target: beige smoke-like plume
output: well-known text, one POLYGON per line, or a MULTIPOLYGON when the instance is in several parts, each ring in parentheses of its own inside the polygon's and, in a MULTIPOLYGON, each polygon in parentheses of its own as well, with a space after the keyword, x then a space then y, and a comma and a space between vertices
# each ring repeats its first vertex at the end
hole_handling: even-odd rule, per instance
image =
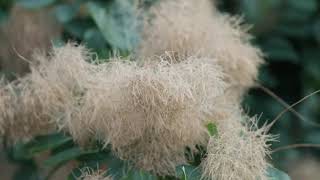
POLYGON ((258 178, 264 179, 268 164, 265 159, 268 154, 268 141, 272 139, 266 134, 264 129, 253 128, 247 124, 256 125, 256 120, 252 119, 247 123, 242 120, 247 119, 239 110, 240 100, 245 91, 253 84, 257 74, 259 65, 262 61, 260 51, 250 45, 247 34, 235 19, 221 14, 212 7, 209 0, 177 0, 161 2, 151 10, 153 17, 151 24, 145 24, 144 37, 135 55, 135 62, 115 57, 110 59, 108 63, 94 65, 91 53, 85 47, 69 43, 62 47, 55 47, 49 55, 39 53, 32 56, 34 63, 31 67, 31 73, 22 78, 0 87, 0 129, 3 135, 16 138, 31 137, 56 129, 69 133, 78 143, 84 145, 92 139, 98 139, 111 146, 114 153, 122 159, 131 162, 134 166, 159 175, 173 175, 176 166, 187 162, 184 151, 188 147, 195 153, 197 145, 207 146, 208 154, 202 165, 204 178, 225 180, 238 179, 254 180, 258 178), (210 137, 206 127, 209 122, 218 126, 218 135, 210 137), (14 134, 22 129, 23 134, 14 134))

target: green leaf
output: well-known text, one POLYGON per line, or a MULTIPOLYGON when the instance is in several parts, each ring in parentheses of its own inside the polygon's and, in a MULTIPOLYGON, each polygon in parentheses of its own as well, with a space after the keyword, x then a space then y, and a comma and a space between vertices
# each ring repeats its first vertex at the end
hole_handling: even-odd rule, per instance
POLYGON ((129 51, 133 49, 137 45, 139 38, 138 29, 137 27, 138 21, 135 14, 133 6, 129 1, 116 0, 108 3, 108 5, 104 6, 101 4, 93 2, 89 2, 87 5, 90 14, 93 18, 98 27, 103 35, 106 41, 109 42, 112 47, 124 51, 129 51))
POLYGON ((287 8, 289 9, 284 9, 281 13, 281 18, 282 22, 289 23, 308 23, 308 21, 312 16, 312 14, 308 13, 302 13, 292 8, 287 8))
POLYGON ((8 15, 7 12, 4 11, 0 9, 0 25, 5 21, 8 15))
POLYGON ((209 133, 210 136, 214 136, 218 134, 218 132, 216 124, 212 123, 208 123, 207 125, 207 129, 209 133))
POLYGON ((79 6, 75 5, 65 4, 61 4, 63 5, 59 5, 54 8, 54 12, 56 17, 59 22, 64 23, 70 22, 77 14, 78 10, 79 10, 79 6))
POLYGON ((89 22, 91 21, 84 20, 80 20, 76 19, 78 20, 73 20, 64 25, 65 30, 71 35, 76 38, 83 39, 84 35, 86 31, 86 29, 91 28, 94 26, 94 23, 89 22))
POLYGON ((40 177, 38 175, 38 170, 36 165, 32 162, 31 162, 27 164, 24 164, 20 166, 19 167, 14 174, 13 178, 11 179, 16 180, 40 180, 40 177))
POLYGON ((157 180, 157 177, 147 172, 145 172, 141 170, 135 170, 133 169, 129 171, 125 176, 120 179, 123 180, 157 180))
POLYGON ((306 39, 312 37, 312 27, 310 23, 290 23, 284 22, 282 23, 277 25, 274 30, 275 32, 285 36, 291 37, 297 39, 306 39))
POLYGON ((181 166, 176 167, 176 176, 180 178, 182 180, 197 180, 201 179, 201 173, 199 168, 194 166, 188 165, 179 165, 181 166))
POLYGON ((106 44, 106 42, 103 36, 100 31, 96 28, 89 28, 84 34, 84 40, 86 43, 87 47, 95 49, 101 49, 105 50, 106 44))
POLYGON ((117 178, 123 177, 125 171, 127 167, 124 161, 121 160, 117 157, 111 153, 109 153, 106 157, 105 161, 103 161, 107 164, 108 170, 108 175, 110 175, 116 179, 117 178))
POLYGON ((240 7, 242 10, 247 20, 251 23, 258 24, 265 23, 265 20, 271 17, 273 16, 267 16, 270 12, 274 12, 278 10, 281 6, 281 1, 277 0, 262 0, 264 1, 256 0, 244 0, 240 1, 240 7))
POLYGON ((284 38, 280 37, 269 37, 268 39, 263 42, 262 47, 263 51, 267 56, 269 60, 274 61, 285 61, 295 63, 297 63, 299 60, 298 54, 295 51, 295 50, 288 40, 284 38))
POLYGON ((258 76, 259 81, 264 85, 267 87, 276 87, 278 84, 279 83, 277 78, 276 78, 274 74, 271 73, 269 68, 263 67, 260 70, 260 72, 258 76))
POLYGON ((55 148, 62 145, 73 141, 72 138, 59 133, 60 134, 53 134, 45 136, 39 136, 37 137, 31 142, 27 146, 30 153, 33 154, 55 148))
POLYGON ((318 0, 309 0, 305 1, 299 0, 290 0, 286 1, 288 3, 289 7, 290 8, 294 8, 296 10, 303 11, 303 13, 313 13, 317 11, 317 6, 318 8, 317 1, 318 0))
MULTIPOLYGON (((303 68, 304 74, 303 72, 304 80, 304 86, 306 87, 311 84, 311 88, 312 86, 314 90, 319 89, 320 86, 316 84, 320 84, 320 70, 319 72, 320 63, 319 58, 320 60, 320 53, 318 47, 314 46, 316 47, 308 48, 304 48, 303 50, 303 54, 302 58, 304 61, 303 68)), ((316 98, 310 98, 312 99, 305 102, 310 102, 316 98)), ((318 107, 317 104, 312 105, 316 108, 318 107)), ((313 118, 318 119, 317 115, 313 118)))
POLYGON ((269 179, 270 180, 291 180, 291 178, 285 173, 284 172, 272 167, 269 167, 267 171, 267 175, 269 179))
POLYGON ((65 136, 62 134, 52 134, 50 135, 42 136, 38 136, 34 138, 34 139, 27 143, 17 143, 13 148, 13 158, 17 160, 25 160, 30 159, 38 153, 41 152, 53 149, 67 143, 72 142, 72 138, 70 137, 65 136))
POLYGON ((44 166, 50 167, 54 167, 71 160, 75 159, 80 156, 92 153, 96 153, 98 151, 96 150, 84 151, 82 150, 78 147, 74 147, 72 148, 59 153, 52 156, 48 159, 44 161, 44 166))
POLYGON ((313 26, 313 30, 312 28, 313 32, 313 34, 319 45, 320 43, 320 20, 317 20, 313 26))
POLYGON ((30 160, 32 159, 32 155, 29 153, 28 152, 28 151, 23 143, 19 142, 17 143, 12 147, 11 151, 8 152, 11 154, 9 154, 12 158, 12 160, 17 161, 21 161, 30 160))
POLYGON ((41 8, 47 6, 48 6, 54 3, 57 0, 17 0, 17 4, 25 8, 35 9, 36 8, 41 8))
POLYGON ((0 0, 0 9, 3 10, 8 10, 10 7, 14 2, 15 1, 9 0, 0 0))

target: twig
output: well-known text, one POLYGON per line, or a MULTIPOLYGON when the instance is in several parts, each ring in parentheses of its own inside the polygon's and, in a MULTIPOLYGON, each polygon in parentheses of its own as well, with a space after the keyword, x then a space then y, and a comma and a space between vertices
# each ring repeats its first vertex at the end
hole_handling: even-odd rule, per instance
POLYGON ((279 113, 277 117, 267 126, 266 127, 268 132, 271 128, 282 116, 284 114, 287 112, 295 106, 299 104, 312 96, 320 92, 320 90, 318 90, 308 95, 296 102, 291 105, 287 108, 283 110, 283 111, 279 113))
POLYGON ((272 151, 272 153, 274 153, 285 150, 297 148, 320 148, 320 144, 291 144, 293 145, 289 145, 277 148, 272 151))
POLYGON ((298 112, 294 109, 281 98, 274 93, 269 89, 261 85, 256 85, 255 87, 259 88, 260 89, 272 97, 276 100, 283 106, 288 110, 293 113, 296 117, 303 121, 313 125, 314 126, 320 127, 320 124, 309 120, 304 117, 298 112))

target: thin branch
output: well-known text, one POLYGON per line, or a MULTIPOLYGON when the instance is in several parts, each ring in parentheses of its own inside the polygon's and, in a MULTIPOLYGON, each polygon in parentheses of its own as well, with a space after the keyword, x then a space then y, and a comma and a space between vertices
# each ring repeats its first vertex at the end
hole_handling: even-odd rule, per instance
POLYGON ((272 97, 277 101, 289 111, 293 113, 293 115, 294 115, 301 120, 310 124, 314 126, 320 127, 320 123, 317 123, 309 120, 304 117, 298 112, 294 109, 281 98, 274 93, 269 89, 261 85, 256 85, 255 87, 259 88, 260 89, 272 97))
POLYGON ((296 102, 291 105, 287 108, 283 110, 283 111, 279 113, 277 117, 266 127, 268 131, 271 129, 271 128, 282 116, 284 114, 294 107, 295 106, 299 104, 307 99, 320 92, 320 90, 318 90, 308 95, 296 102))
POLYGON ((320 150, 320 144, 291 144, 293 145, 289 145, 277 148, 272 151, 272 153, 274 153, 285 150, 299 148, 319 148, 320 150))
POLYGON ((20 59, 28 63, 28 64, 32 64, 33 63, 19 53, 16 48, 12 45, 11 46, 13 50, 20 59))

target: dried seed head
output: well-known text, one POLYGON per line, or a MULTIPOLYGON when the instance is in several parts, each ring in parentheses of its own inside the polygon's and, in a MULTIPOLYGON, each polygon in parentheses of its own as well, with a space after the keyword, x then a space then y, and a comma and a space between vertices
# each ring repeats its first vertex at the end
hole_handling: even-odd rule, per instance
POLYGON ((15 82, 8 84, 4 87, 1 87, 0 94, 0 113, 1 134, 13 142, 20 140, 27 140, 31 139, 34 135, 44 135, 49 133, 53 131, 55 125, 50 121, 49 117, 43 114, 43 108, 40 104, 40 100, 34 93, 33 89, 30 88, 28 79, 22 79, 18 81, 20 82, 15 82))
POLYGON ((79 180, 112 180, 113 178, 109 176, 106 176, 106 172, 100 171, 102 170, 95 171, 91 168, 90 167, 86 167, 81 169, 80 168, 81 173, 82 173, 80 177, 76 178, 79 180))
MULTIPOLYGON (((41 54, 35 54, 33 61, 37 64, 31 66, 31 73, 22 78, 8 84, 1 88, 1 98, 0 102, 1 120, 3 134, 10 139, 15 139, 30 138, 36 135, 47 134, 53 130, 55 130, 57 126, 62 128, 76 116, 78 105, 81 100, 82 94, 86 89, 88 80, 91 77, 88 71, 92 65, 85 61, 89 59, 88 51, 81 46, 76 47, 74 44, 68 44, 61 48, 54 48, 52 54, 48 56, 41 54)), ((75 129, 83 130, 87 128, 79 127, 82 121, 75 121, 80 122, 69 126, 68 132, 73 133, 75 129)))
POLYGON ((89 117, 91 112, 83 112, 81 111, 83 95, 85 94, 91 81, 94 81, 94 65, 90 64, 91 56, 88 50, 82 46, 69 43, 62 47, 54 48, 49 56, 37 55, 35 61, 40 62, 39 65, 32 67, 30 76, 32 87, 41 100, 41 104, 44 109, 45 113, 55 121, 59 129, 63 129, 67 126, 68 127, 67 131, 77 140, 82 139, 81 137, 88 128, 82 124, 81 118, 89 117))
POLYGON ((175 55, 178 61, 183 60, 185 56, 210 57, 217 60, 218 64, 222 66, 223 71, 226 75, 225 80, 229 83, 233 90, 230 94, 239 98, 248 87, 252 86, 257 75, 258 67, 262 61, 260 51, 249 43, 250 36, 246 32, 239 18, 229 16, 222 14, 215 9, 209 0, 202 0, 198 1, 194 0, 167 0, 160 3, 151 9, 152 18, 147 20, 145 24, 144 37, 139 48, 137 50, 137 56, 141 59, 147 58, 157 55, 161 55, 167 53, 175 55))
POLYGON ((43 111, 39 112, 57 123, 58 127, 70 133, 77 142, 84 143, 91 138, 96 137, 111 145, 115 153, 123 159, 134 162, 137 167, 160 174, 173 174, 176 165, 186 162, 184 154, 185 146, 194 149, 196 144, 206 144, 208 135, 204 124, 209 116, 213 116, 212 112, 218 108, 216 99, 224 93, 225 85, 220 67, 213 63, 214 59, 190 57, 178 64, 174 64, 165 60, 173 57, 166 56, 152 64, 139 64, 117 59, 106 64, 92 65, 86 61, 92 61, 87 50, 82 47, 68 44, 60 48, 54 48, 50 56, 37 55, 35 60, 40 64, 31 67, 31 74, 26 77, 29 83, 27 89, 40 100, 39 104, 43 111))
POLYGON ((222 94, 225 87, 219 66, 208 63, 211 59, 196 60, 193 56, 178 64, 172 64, 166 61, 151 65, 144 65, 140 66, 135 63, 125 62, 117 60, 110 62, 100 76, 98 88, 91 90, 85 95, 87 100, 84 104, 90 106, 85 109, 93 109, 93 117, 88 124, 93 124, 98 137, 101 137, 106 143, 110 143, 113 149, 120 158, 131 161, 138 167, 159 174, 173 174, 175 168, 178 164, 186 162, 184 151, 186 147, 194 148, 196 144, 206 144, 208 136, 204 123, 207 117, 215 107, 215 98, 222 94))
MULTIPOLYGON (((60 48, 54 48, 50 56, 38 54, 33 56, 36 63, 31 68, 31 74, 19 83, 23 93, 16 95, 11 92, 4 91, 4 97, 0 102, 0 110, 6 109, 13 101, 12 110, 21 100, 24 108, 27 104, 35 104, 31 108, 36 107, 42 111, 33 109, 26 111, 34 116, 44 117, 56 123, 58 127, 70 133, 77 142, 84 143, 89 139, 95 137, 111 145, 114 153, 123 159, 132 162, 137 167, 161 175, 174 174, 175 167, 182 163, 186 163, 185 148, 188 147, 195 151, 195 145, 206 145, 209 137, 205 125, 211 120, 218 124, 219 138, 211 138, 208 147, 208 156, 204 163, 204 175, 209 178, 214 176, 223 179, 235 179, 239 177, 244 179, 263 178, 264 172, 268 165, 264 159, 267 154, 267 143, 268 137, 261 128, 256 131, 247 128, 234 119, 243 117, 240 113, 233 116, 235 106, 239 106, 239 98, 247 87, 251 86, 257 72, 257 67, 261 60, 259 52, 248 43, 247 35, 227 17, 210 8, 207 1, 203 0, 199 3, 190 0, 182 1, 164 1, 154 9, 155 18, 152 25, 146 28, 145 37, 136 55, 142 61, 134 62, 112 58, 109 63, 93 65, 86 61, 93 61, 87 50, 81 46, 70 44, 60 48), (234 88, 239 84, 245 88, 234 88)), ((5 122, 11 114, 18 114, 25 111, 15 110, 4 115, 1 122, 5 122)), ((6 132, 7 125, 2 127, 6 132)))
POLYGON ((266 175, 266 171, 269 165, 266 160, 266 157, 270 155, 269 146, 269 142, 274 140, 274 137, 266 134, 265 128, 258 128, 257 123, 255 118, 252 118, 247 121, 242 122, 239 120, 244 118, 241 113, 233 113, 229 118, 218 123, 218 135, 211 137, 207 149, 208 153, 206 159, 202 162, 203 172, 203 178, 206 179, 233 180, 242 179, 253 180, 260 179, 262 180, 267 179, 266 175))

